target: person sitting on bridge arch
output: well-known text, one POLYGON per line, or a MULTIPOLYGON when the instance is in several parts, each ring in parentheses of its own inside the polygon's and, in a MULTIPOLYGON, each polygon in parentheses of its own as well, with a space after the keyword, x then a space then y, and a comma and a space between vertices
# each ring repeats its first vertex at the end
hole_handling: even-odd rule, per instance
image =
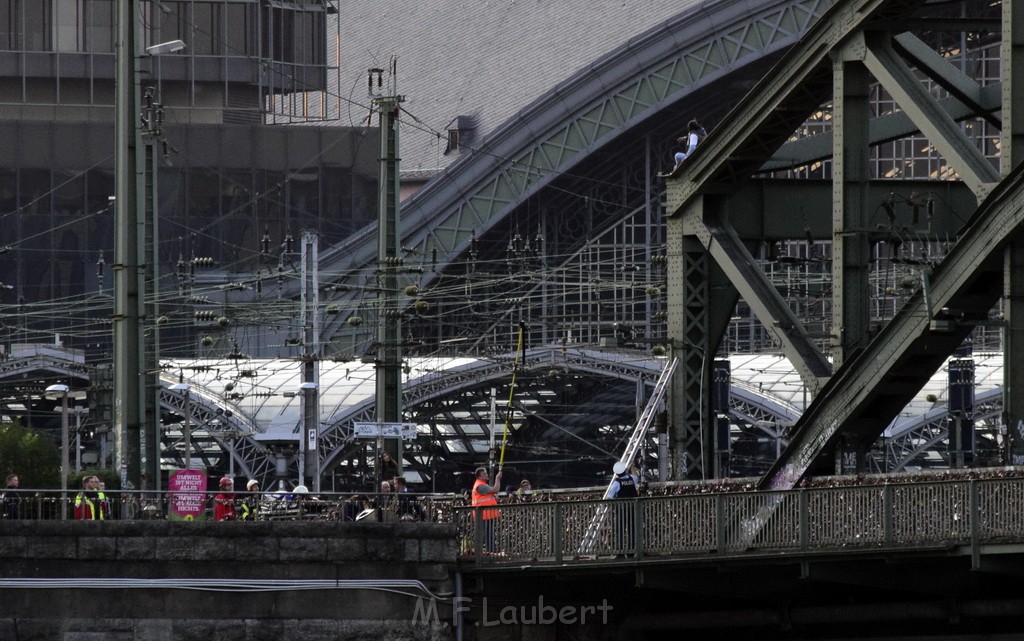
POLYGON ((704 128, 695 119, 691 119, 688 123, 687 128, 687 135, 677 139, 677 142, 682 146, 683 150, 675 153, 674 156, 675 167, 673 171, 678 168, 681 163, 694 152, 699 143, 706 135, 704 128))

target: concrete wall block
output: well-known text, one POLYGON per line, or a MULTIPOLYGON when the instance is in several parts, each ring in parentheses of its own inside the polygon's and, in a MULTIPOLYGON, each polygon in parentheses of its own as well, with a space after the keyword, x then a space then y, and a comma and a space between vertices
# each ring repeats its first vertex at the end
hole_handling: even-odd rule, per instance
POLYGON ((217 636, 217 626, 223 622, 218 621, 191 619, 175 619, 170 622, 171 632, 171 637, 176 641, 207 641, 220 640, 217 636))
POLYGON ((236 558, 236 540, 229 538, 201 537, 195 537, 192 541, 192 558, 199 561, 212 560, 232 560, 236 558))
POLYGON ((325 539, 303 538, 282 539, 279 555, 279 560, 284 561, 327 561, 327 542, 325 539))
POLYGON ((366 540, 359 538, 328 539, 328 560, 333 561, 345 561, 362 559, 365 555, 366 551, 366 540))
POLYGON ((112 635, 131 635, 135 628, 135 623, 133 619, 121 618, 76 618, 66 620, 65 630, 73 631, 77 634, 89 634, 96 633, 101 634, 108 633, 112 635))
POLYGON ((156 540, 155 557, 158 560, 193 560, 193 539, 190 537, 160 537, 156 540))
POLYGON ((77 557, 77 547, 75 538, 66 536, 62 536, 47 537, 30 538, 26 543, 25 556, 29 558, 73 559, 77 557))
POLYGON ((24 557, 26 548, 26 537, 18 535, 16 536, 0 536, 0 558, 19 558, 24 557))
POLYGON ((147 641, 176 641, 171 635, 171 621, 162 619, 140 619, 135 622, 135 639, 138 641, 145 639, 147 641))
POLYGON ((117 558, 117 552, 116 539, 112 538, 88 537, 83 537, 78 540, 78 551, 77 558, 82 559, 107 559, 112 560, 117 558))
POLYGON ((235 544, 235 550, 236 558, 243 561, 260 560, 264 561, 278 559, 280 554, 281 540, 275 537, 268 537, 267 536, 241 540, 237 540, 235 544))
MULTIPOLYGON (((247 636, 249 629, 244 619, 234 619, 212 620, 207 619, 187 620, 177 619, 170 623, 171 637, 172 641, 250 641, 251 637, 247 636)), ((140 636, 137 641, 144 641, 140 636)))
POLYGON ((444 581, 449 579, 449 566, 441 563, 427 564, 429 563, 422 563, 415 566, 415 578, 427 582, 431 582, 444 581))
POLYGON ((452 563, 456 561, 458 549, 455 541, 450 539, 426 539, 420 541, 420 560, 427 562, 445 562, 452 563))
POLYGON ((408 539, 404 541, 404 551, 403 560, 409 562, 418 562, 420 559, 420 555, 421 541, 414 539, 408 539))
POLYGON ((16 618, 14 621, 15 635, 9 638, 19 641, 62 641, 61 633, 63 622, 56 619, 49 620, 45 619, 28 619, 16 618))
POLYGON ((116 558, 119 560, 151 560, 155 558, 155 545, 156 539, 148 537, 144 537, 123 536, 115 538, 116 546, 116 558))
POLYGON ((383 629, 383 638, 395 641, 451 641, 454 637, 454 631, 448 624, 439 622, 438 624, 431 623, 427 624, 420 622, 414 623, 406 621, 387 621, 382 623, 383 629))
POLYGON ((242 622, 242 626, 245 630, 245 637, 246 641, 279 641, 286 638, 285 630, 287 622, 281 620, 259 619, 247 619, 242 622))
POLYGON ((396 560, 397 555, 394 548, 394 542, 389 539, 370 539, 366 541, 366 559, 372 561, 392 561, 396 560))
MULTIPOLYGON (((327 619, 308 619, 296 622, 289 627, 288 635, 296 639, 307 639, 311 641, 333 641, 339 639, 351 639, 344 632, 344 621, 327 619)), ((382 639, 388 637, 377 637, 382 639)))

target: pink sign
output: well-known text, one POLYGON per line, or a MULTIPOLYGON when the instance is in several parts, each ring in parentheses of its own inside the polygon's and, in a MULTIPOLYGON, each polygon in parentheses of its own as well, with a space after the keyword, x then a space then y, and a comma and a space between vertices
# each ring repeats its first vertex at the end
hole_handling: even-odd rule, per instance
POLYGON ((170 474, 168 483, 169 499, 169 512, 171 520, 182 520, 189 521, 205 519, 207 477, 204 470, 188 470, 178 470, 170 474))

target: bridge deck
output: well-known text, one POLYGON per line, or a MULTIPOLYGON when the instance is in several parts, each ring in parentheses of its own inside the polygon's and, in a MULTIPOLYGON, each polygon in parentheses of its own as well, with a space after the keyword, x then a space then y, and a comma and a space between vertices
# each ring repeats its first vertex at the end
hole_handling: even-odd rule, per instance
POLYGON ((1024 544, 1024 478, 981 478, 918 483, 895 483, 773 491, 693 494, 610 501, 589 500, 507 504, 501 506, 501 515, 490 525, 469 507, 453 509, 461 537, 462 560, 481 566, 562 565, 600 563, 642 563, 646 561, 731 559, 771 556, 921 550, 930 546, 972 556, 975 564, 984 546, 1024 544), (597 509, 611 507, 596 541, 584 541, 584 535, 597 509), (493 546, 487 547, 488 528, 493 527, 493 546))

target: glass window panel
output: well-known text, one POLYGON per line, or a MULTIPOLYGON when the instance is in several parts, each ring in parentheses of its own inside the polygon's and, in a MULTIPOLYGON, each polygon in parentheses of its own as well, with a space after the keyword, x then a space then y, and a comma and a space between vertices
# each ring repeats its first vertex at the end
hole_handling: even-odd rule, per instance
POLYGON ((233 269, 242 267, 233 263, 255 257, 258 253, 260 240, 264 232, 252 215, 250 184, 252 175, 247 171, 225 172, 221 189, 222 210, 225 222, 220 226, 225 250, 224 261, 231 261, 233 269))
POLYGON ((19 29, 17 22, 16 0, 0 0, 0 49, 5 50, 15 50, 20 48, 17 36, 19 29))
POLYGON ((226 6, 227 17, 225 21, 227 55, 237 56, 242 55, 253 55, 257 52, 251 50, 252 37, 251 32, 252 22, 251 13, 248 6, 237 4, 230 4, 226 6))
POLYGON ((50 3, 37 0, 23 3, 22 8, 24 15, 24 26, 25 32, 24 37, 25 49, 31 51, 50 51, 50 3))
POLYGON ((79 29, 78 0, 55 0, 54 36, 56 44, 56 50, 63 52, 74 52, 79 51, 79 29))
POLYGON ((218 13, 220 5, 196 2, 193 6, 193 52, 197 55, 210 55, 218 53, 218 44, 220 40, 218 13))
POLYGON ((101 53, 114 51, 114 33, 116 22, 114 0, 87 0, 85 14, 84 50, 90 52, 101 53))
POLYGON ((160 26, 159 30, 160 38, 159 42, 165 42, 178 39, 183 40, 189 48, 193 47, 189 26, 189 2, 161 0, 161 4, 166 7, 166 11, 160 11, 160 26))
POLYGON ((83 214, 85 203, 85 172, 54 172, 53 208, 55 213, 61 216, 79 216, 83 214))

